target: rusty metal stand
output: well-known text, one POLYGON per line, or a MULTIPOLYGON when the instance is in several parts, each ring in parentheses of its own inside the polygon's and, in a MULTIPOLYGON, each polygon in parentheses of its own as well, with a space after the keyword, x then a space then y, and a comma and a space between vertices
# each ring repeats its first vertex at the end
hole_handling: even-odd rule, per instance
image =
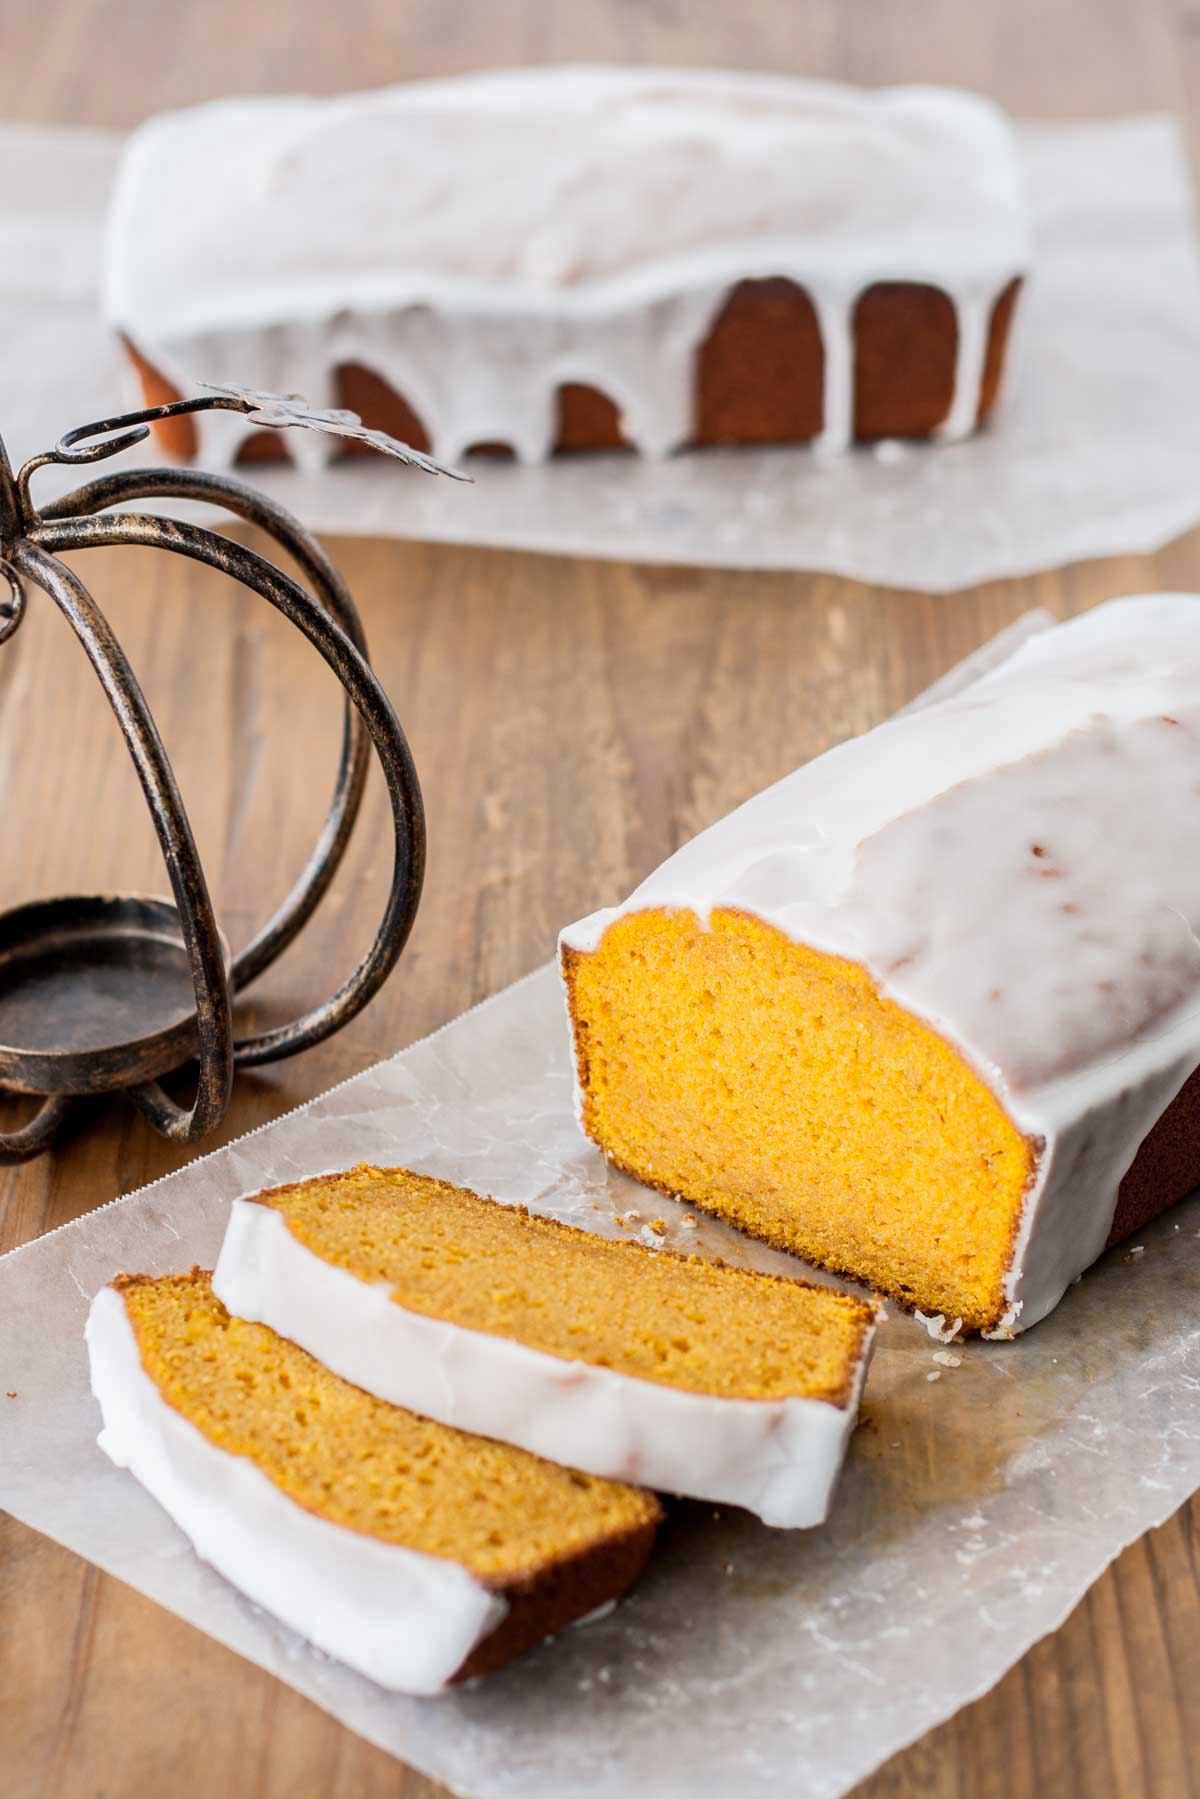
POLYGON ((45 464, 92 464, 145 439, 153 421, 209 409, 240 411, 256 425, 305 427, 366 439, 387 453, 436 471, 437 464, 362 426, 354 414, 313 412, 297 400, 226 389, 78 428, 14 474, 0 442, 0 595, 0 646, 13 637, 26 614, 30 587, 58 606, 89 659, 123 733, 157 831, 174 901, 104 896, 37 901, 0 916, 0 1088, 42 1097, 42 1105, 25 1127, 0 1136, 0 1162, 22 1161, 49 1148, 67 1122, 74 1096, 125 1091, 159 1132, 178 1142, 194 1142, 218 1125, 227 1110, 235 1069, 288 1057, 331 1036, 358 1013, 382 986, 404 948, 419 904, 425 859, 425 822, 417 774, 399 719, 368 662, 365 638, 351 595, 319 543, 284 509, 236 480, 177 467, 110 472, 39 510, 30 497, 30 477, 45 464), (268 601, 305 635, 337 676, 346 694, 342 744, 332 800, 313 853, 291 892, 252 942, 232 958, 221 934, 182 797, 145 698, 111 627, 75 571, 58 558, 97 545, 131 545, 190 557, 231 576, 268 601), (343 859, 361 803, 372 746, 386 778, 394 831, 392 883, 375 939, 358 967, 329 999, 288 1024, 248 1038, 233 1035, 232 999, 278 958, 311 918, 343 859), (312 592, 248 547, 193 524, 113 507, 161 497, 209 502, 266 532, 294 558, 312 592), (194 1060, 199 1072, 191 1108, 178 1106, 160 1086, 161 1076, 194 1060))

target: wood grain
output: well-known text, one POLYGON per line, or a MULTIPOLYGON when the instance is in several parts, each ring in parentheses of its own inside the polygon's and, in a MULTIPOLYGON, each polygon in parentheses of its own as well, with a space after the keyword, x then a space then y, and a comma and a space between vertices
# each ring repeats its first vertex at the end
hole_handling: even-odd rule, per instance
MULTIPOLYGON (((807 756, 874 722, 1030 604, 1065 616, 1119 592, 1200 586, 1200 541, 1194 533, 1155 558, 1114 559, 935 599, 815 576, 730 574, 347 539, 333 546, 362 606, 376 662, 408 728, 428 799, 432 847, 426 897, 409 952, 383 997, 340 1038, 294 1063, 241 1080, 223 1135, 249 1129, 412 1040, 546 959, 558 923, 621 891, 687 836, 807 756)), ((277 0, 2 0, 0 117, 128 126, 152 110, 239 88, 326 91, 497 63, 588 58, 757 66, 860 80, 945 79, 980 86, 1017 111, 1056 116, 1175 107, 1193 130, 1200 75, 1200 9, 1186 0, 740 0, 596 0, 568 7, 545 0, 343 0, 329 8, 277 0)), ((429 1799, 440 1790, 352 1736, 299 1696, 65 1551, 8 1520, 0 1523, 0 1788, 8 1799, 125 1799, 212 1791, 231 1799, 429 1799)), ((858 1799, 1184 1799, 1200 1793, 1200 1505, 1194 1502, 1119 1558, 1066 1622, 988 1694, 864 1783, 858 1799)), ((337 699, 326 671, 282 623, 193 566, 103 551, 87 567, 140 673, 177 766, 226 928, 241 943, 300 866, 319 820, 336 753, 337 699)), ((0 659, 1 905, 58 890, 165 885, 115 729, 58 620, 40 605, 0 659)), ((51 1159, 0 1175, 0 1248, 9 1248, 178 1166, 184 1158, 122 1110, 87 1115, 75 1142, 51 1159)), ((377 780, 347 870, 314 925, 255 996, 252 1016, 272 1020, 312 1003, 368 941, 385 888, 388 832, 377 780)))

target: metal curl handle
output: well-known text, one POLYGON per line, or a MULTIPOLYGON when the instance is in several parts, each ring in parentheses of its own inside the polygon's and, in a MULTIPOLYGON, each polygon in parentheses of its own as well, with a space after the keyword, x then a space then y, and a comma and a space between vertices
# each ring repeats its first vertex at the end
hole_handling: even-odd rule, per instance
POLYGON ((31 522, 38 516, 29 491, 33 474, 47 465, 85 465, 104 460, 144 441, 155 423, 202 412, 225 410, 241 414, 256 426, 273 429, 302 428, 368 444, 371 448, 424 471, 468 482, 471 477, 442 463, 380 430, 364 426, 358 415, 348 410, 311 408, 301 395, 278 395, 247 388, 209 386, 203 395, 142 409, 82 425, 64 434, 53 449, 26 460, 15 480, 15 491, 21 516, 31 522))
POLYGON ((22 508, 28 518, 36 515, 29 489, 31 480, 38 469, 51 465, 87 465, 110 458, 148 439, 152 425, 171 418, 209 410, 230 410, 248 414, 254 409, 247 400, 229 396, 210 395, 147 408, 79 426, 61 435, 54 449, 32 456, 22 466, 15 482, 22 508))
POLYGON ((17 571, 7 561, 0 559, 0 573, 9 585, 10 597, 0 602, 0 644, 6 642, 15 632, 21 623, 26 607, 25 592, 17 571))
POLYGON ((61 1095, 53 1095, 44 1099, 31 1119, 23 1126, 8 1132, 0 1132, 0 1166, 14 1165, 32 1159, 48 1148, 60 1132, 72 1108, 72 1099, 61 1095))

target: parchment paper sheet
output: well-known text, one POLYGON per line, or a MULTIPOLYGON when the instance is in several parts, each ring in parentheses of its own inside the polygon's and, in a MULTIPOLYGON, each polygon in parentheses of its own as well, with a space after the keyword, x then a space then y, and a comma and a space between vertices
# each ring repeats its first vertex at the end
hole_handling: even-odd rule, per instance
MULTIPOLYGON (((828 570, 865 580, 942 591, 1084 558, 1154 550, 1200 519, 1200 287, 1190 193, 1177 129, 1165 119, 1021 127, 1021 141, 1036 218, 1036 267, 1021 308, 1006 396, 993 430, 954 447, 891 445, 824 462, 804 447, 706 453, 654 464, 618 455, 565 459, 531 470, 472 458, 473 488, 356 463, 324 478, 256 468, 252 477, 317 529, 498 545, 578 554, 735 567, 828 570)), ((0 423, 14 455, 43 449, 70 425, 106 415, 132 399, 126 372, 98 315, 95 296, 104 206, 120 140, 109 134, 0 127, 0 153, 8 176, 0 202, 0 423)), ((38 477, 40 494, 66 485, 57 472, 38 477)), ((246 369, 239 379, 260 386, 259 371, 246 369)))
MULTIPOLYGON (((894 1313, 884 1327, 831 1522, 817 1532, 771 1532, 741 1512, 676 1502, 649 1571, 632 1596, 605 1619, 567 1633, 495 1679, 432 1701, 395 1698, 314 1651, 203 1566, 154 1502, 94 1447, 100 1418, 89 1391, 81 1334, 90 1296, 118 1270, 160 1272, 213 1262, 234 1195, 366 1160, 404 1163, 613 1235, 622 1228, 655 1245, 650 1219, 666 1220, 665 1243, 783 1272, 799 1266, 708 1219, 686 1230, 681 1207, 611 1172, 575 1126, 562 1002, 553 968, 544 968, 415 1046, 259 1132, 0 1260, 0 1396, 0 1462, 0 1504, 279 1676, 360 1733, 474 1799, 835 1799, 906 1743, 986 1690, 1041 1636, 1057 1626, 1114 1555, 1200 1487, 1200 1195, 1091 1270, 1050 1319, 1013 1344, 936 1345, 916 1321, 894 1313)), ((1044 619, 1032 614, 938 684, 958 685, 1044 619)))

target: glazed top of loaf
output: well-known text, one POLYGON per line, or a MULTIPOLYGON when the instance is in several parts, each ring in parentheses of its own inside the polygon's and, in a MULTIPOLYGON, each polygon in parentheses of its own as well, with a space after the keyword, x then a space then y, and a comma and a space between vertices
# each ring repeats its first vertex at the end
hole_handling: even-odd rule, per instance
POLYGON ((904 87, 871 91, 773 76, 705 71, 562 67, 482 74, 333 99, 274 97, 228 100, 155 118, 133 134, 124 158, 111 215, 106 286, 108 315, 137 341, 154 345, 209 330, 332 319, 345 307, 361 312, 426 302, 482 308, 584 313, 752 275, 789 275, 840 305, 880 279, 928 281, 963 299, 992 294, 1027 265, 1029 229, 1009 123, 991 102, 950 88, 904 87))
POLYGON ((893 720, 822 755, 684 845, 617 909, 598 912, 562 934, 568 947, 589 950, 616 915, 653 906, 745 908, 802 942, 864 964, 886 992, 955 1042, 1001 1093, 1025 1128, 1046 1134, 1156 1068, 1200 1059, 1200 596, 1166 594, 1117 600, 1028 640, 1008 660, 960 693, 893 720))

